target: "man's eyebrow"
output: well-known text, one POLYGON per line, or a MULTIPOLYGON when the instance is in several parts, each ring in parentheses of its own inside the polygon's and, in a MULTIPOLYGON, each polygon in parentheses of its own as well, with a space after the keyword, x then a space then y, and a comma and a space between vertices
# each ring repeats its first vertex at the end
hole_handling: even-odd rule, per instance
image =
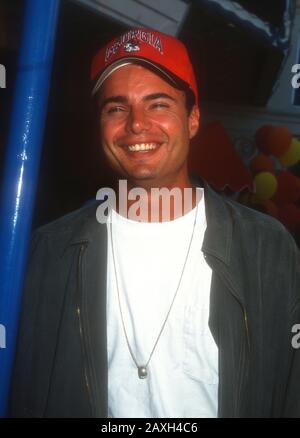
POLYGON ((176 101, 173 97, 166 93, 159 92, 157 93, 150 94, 144 97, 143 100, 148 101, 163 98, 169 99, 175 102, 176 101))
POLYGON ((102 110, 107 104, 112 103, 127 103, 127 101, 128 101, 126 97, 121 95, 117 95, 115 96, 111 96, 107 98, 102 101, 100 101, 99 105, 99 109, 102 110))
MULTIPOLYGON (((99 103, 99 110, 101 111, 107 104, 112 103, 126 103, 129 101, 128 100, 126 96, 118 95, 115 96, 111 96, 105 99, 99 103)), ((163 98, 171 100, 175 102, 176 101, 173 97, 166 93, 158 92, 159 93, 154 93, 147 95, 143 98, 144 101, 148 101, 163 98)))

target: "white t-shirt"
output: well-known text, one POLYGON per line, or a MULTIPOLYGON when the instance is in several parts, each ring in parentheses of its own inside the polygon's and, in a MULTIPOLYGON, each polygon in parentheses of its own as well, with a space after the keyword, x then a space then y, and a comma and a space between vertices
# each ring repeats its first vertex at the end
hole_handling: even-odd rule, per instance
MULTIPOLYGON (((208 326, 211 272, 201 250, 206 223, 204 197, 204 191, 198 206, 197 221, 189 255, 179 289, 165 326, 148 365, 148 376, 144 379, 139 379, 137 368, 129 351, 125 336, 120 313, 113 262, 109 223, 108 225, 107 308, 108 363, 108 402, 109 416, 119 418, 156 418, 217 417, 218 403, 218 350, 208 326)), ((127 334, 131 348, 138 364, 143 365, 147 363, 171 304, 181 275, 192 233, 196 210, 195 208, 182 217, 169 222, 155 223, 139 222, 127 219, 112 210, 113 238, 121 305, 127 334)))

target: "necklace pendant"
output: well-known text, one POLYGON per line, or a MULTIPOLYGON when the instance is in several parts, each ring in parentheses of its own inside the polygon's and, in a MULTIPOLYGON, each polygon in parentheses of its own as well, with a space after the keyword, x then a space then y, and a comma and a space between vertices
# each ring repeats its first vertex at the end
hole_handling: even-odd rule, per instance
POLYGON ((148 374, 146 366, 139 366, 138 369, 138 376, 140 379, 144 379, 146 378, 148 374))

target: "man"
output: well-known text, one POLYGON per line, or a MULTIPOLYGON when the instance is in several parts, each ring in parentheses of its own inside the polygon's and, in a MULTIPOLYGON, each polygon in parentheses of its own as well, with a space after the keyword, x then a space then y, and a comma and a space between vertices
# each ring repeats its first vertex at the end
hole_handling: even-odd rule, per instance
POLYGON ((199 128, 198 94, 193 70, 185 48, 177 39, 149 29, 133 29, 111 42, 95 56, 92 66, 93 94, 98 103, 101 143, 108 161, 116 174, 116 203, 102 199, 102 203, 87 206, 37 230, 33 237, 27 274, 10 402, 10 416, 43 417, 267 417, 300 416, 300 373, 299 350, 292 347, 292 330, 300 320, 300 273, 299 254, 293 239, 277 221, 218 195, 206 184, 198 188, 190 178, 187 167, 189 143, 199 128), (153 189, 166 189, 171 196, 161 199, 153 189), (119 180, 127 182, 121 191, 119 180))

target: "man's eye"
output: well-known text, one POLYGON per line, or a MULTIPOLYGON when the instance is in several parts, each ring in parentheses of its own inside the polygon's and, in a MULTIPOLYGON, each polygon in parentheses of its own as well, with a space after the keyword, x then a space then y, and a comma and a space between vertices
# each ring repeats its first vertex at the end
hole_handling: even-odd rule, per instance
POLYGON ((123 110, 125 109, 119 106, 115 106, 113 107, 109 107, 106 111, 108 114, 121 112, 125 111, 123 110))
POLYGON ((158 109, 165 108, 169 108, 169 105, 167 103, 159 102, 155 102, 157 103, 153 103, 151 106, 152 109, 158 109))

